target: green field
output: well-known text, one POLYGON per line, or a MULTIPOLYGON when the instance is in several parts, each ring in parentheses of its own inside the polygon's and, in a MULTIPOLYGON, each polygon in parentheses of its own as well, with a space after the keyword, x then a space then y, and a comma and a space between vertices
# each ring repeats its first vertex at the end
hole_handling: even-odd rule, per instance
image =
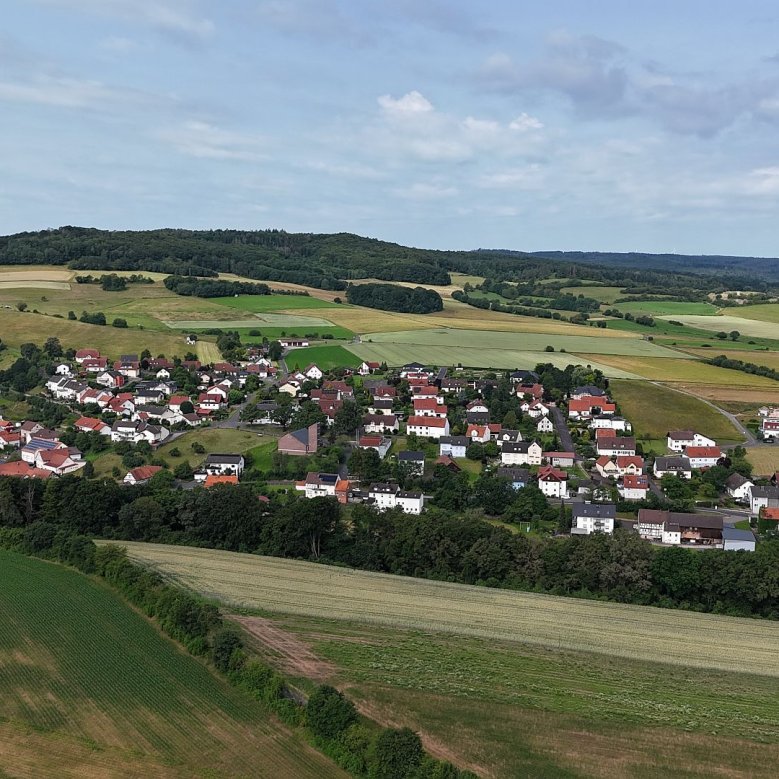
POLYGON ((756 320, 779 324, 779 304, 775 303, 759 304, 751 306, 742 306, 735 309, 738 317, 743 319, 756 320))
POLYGON ((291 350, 284 359, 289 369, 304 369, 312 363, 317 365, 320 369, 325 370, 341 367, 357 367, 363 361, 350 351, 340 345, 321 345, 291 350))
POLYGON ((286 336, 291 337, 303 337, 310 333, 317 338, 329 336, 337 340, 350 340, 355 336, 353 332, 343 327, 335 326, 317 326, 313 328, 289 326, 281 327, 266 325, 263 321, 248 329, 245 324, 240 328, 229 328, 233 330, 237 330, 240 335, 242 343, 246 344, 262 342, 263 338, 267 338, 271 340, 286 336), (250 335, 251 332, 259 331, 260 335, 250 335))
POLYGON ((210 298, 211 302, 224 306, 250 312, 257 313, 277 311, 311 309, 332 308, 341 305, 310 296, 300 295, 244 295, 210 298))
POLYGON ((190 430, 173 442, 164 444, 157 450, 156 456, 163 458, 171 468, 184 461, 188 462, 193 467, 198 466, 209 453, 243 453, 256 446, 260 441, 255 431, 224 428, 206 428, 190 430), (200 444, 205 448, 205 453, 194 453, 191 446, 194 441, 200 444), (172 449, 179 449, 180 457, 175 457, 170 454, 172 449))
POLYGON ((619 405, 622 414, 632 422, 635 434, 641 438, 662 439, 662 451, 665 452, 665 438, 668 431, 690 429, 720 441, 742 441, 743 438, 729 420, 713 408, 699 399, 672 389, 647 382, 613 380, 609 383, 612 396, 619 405))
POLYGON ((639 301, 618 304, 614 307, 622 312, 640 315, 661 316, 659 315, 675 316, 690 315, 711 316, 716 315, 719 309, 715 306, 706 302, 653 301, 639 301))
POLYGON ((611 286, 592 285, 590 286, 566 287, 561 289, 561 292, 578 296, 581 295, 599 300, 609 305, 624 294, 621 287, 611 286))
POLYGON ((30 779, 98 777, 185 779, 191 777, 323 777, 344 775, 269 715, 260 704, 232 688, 160 634, 156 628, 102 584, 63 567, 0 550, 0 776, 30 779))
POLYGON ((268 660, 307 689, 312 674, 347 690, 363 711, 383 723, 409 723, 434 753, 490 777, 623 777, 646 778, 730 776, 773 777, 779 754, 779 699, 775 696, 777 669, 774 647, 779 631, 776 623, 470 587, 227 552, 130 543, 129 554, 205 595, 242 608, 241 623, 268 660))

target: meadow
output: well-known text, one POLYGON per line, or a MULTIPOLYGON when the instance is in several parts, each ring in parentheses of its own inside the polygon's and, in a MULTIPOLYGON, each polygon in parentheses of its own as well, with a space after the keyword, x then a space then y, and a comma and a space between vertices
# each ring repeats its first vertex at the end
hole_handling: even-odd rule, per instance
POLYGON ((710 303, 702 302, 687 302, 654 300, 652 301, 640 301, 616 304, 615 308, 623 312, 636 315, 665 316, 678 316, 687 315, 710 316, 716 315, 719 309, 710 303))
POLYGON ((751 306, 742 306, 737 309, 739 318, 762 321, 777 324, 779 324, 779 304, 775 303, 769 303, 767 304, 758 304, 751 306))
POLYGON ((289 370, 304 369, 314 362, 322 371, 340 367, 356 367, 360 365, 361 359, 341 345, 321 345, 291 350, 284 359, 289 370))
POLYGON ((0 550, 0 775, 26 779, 101 777, 183 779, 191 777, 336 777, 345 775, 279 723, 259 703, 232 688, 162 634, 107 587, 70 569, 0 550))
POLYGON ((728 671, 748 669, 757 674, 779 677, 774 648, 779 637, 779 623, 493 589, 367 572, 283 559, 187 547, 124 542, 131 559, 148 565, 195 591, 238 608, 261 609, 268 612, 314 616, 326 614, 335 619, 360 621, 375 625, 479 637, 487 639, 519 641, 539 647, 603 653, 616 657, 652 661, 661 656, 667 664, 728 671))
POLYGON ((665 451, 665 439, 667 431, 693 429, 720 442, 729 441, 739 441, 743 438, 727 418, 709 405, 696 398, 673 389, 644 381, 624 381, 614 380, 609 383, 612 396, 619 405, 621 413, 632 422, 635 433, 639 438, 663 439, 662 451, 665 451))
POLYGON ((276 311, 330 308, 337 307, 338 304, 311 296, 299 295, 271 295, 244 295, 210 298, 211 302, 224 306, 254 313, 276 311))
POLYGON ((720 348, 716 347, 711 349, 690 349, 686 351, 706 359, 723 355, 731 359, 738 360, 768 367, 774 370, 779 370, 779 352, 759 350, 751 351, 729 348, 720 348))
POLYGON ((773 445, 768 446, 752 447, 747 448, 747 459, 753 465, 755 476, 770 477, 779 471, 779 446, 773 445))
POLYGON ((671 317, 680 321, 687 326, 716 333, 722 331, 726 332, 737 331, 744 337, 757 337, 769 339, 776 339, 778 335, 776 321, 764 321, 729 314, 714 316, 694 316, 688 315, 671 317))

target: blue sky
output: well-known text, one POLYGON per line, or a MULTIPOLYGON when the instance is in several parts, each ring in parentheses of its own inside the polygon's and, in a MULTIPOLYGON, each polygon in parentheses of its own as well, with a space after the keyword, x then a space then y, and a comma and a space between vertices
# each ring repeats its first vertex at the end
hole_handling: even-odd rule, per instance
POLYGON ((532 3, 417 0, 6 0, 0 42, 0 233, 76 224, 112 228, 192 227, 283 228, 291 231, 350 232, 423 247, 666 251, 777 256, 779 191, 779 6, 767 0, 659 0, 532 3))

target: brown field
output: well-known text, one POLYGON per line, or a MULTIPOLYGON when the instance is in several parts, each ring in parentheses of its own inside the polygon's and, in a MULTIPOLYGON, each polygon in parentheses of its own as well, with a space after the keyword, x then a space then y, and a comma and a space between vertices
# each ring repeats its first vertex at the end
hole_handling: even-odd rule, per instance
POLYGON ((36 280, 5 280, 0 275, 0 290, 17 289, 46 289, 71 290, 71 284, 64 281, 36 280))
POLYGON ((689 383, 679 383, 679 388, 704 398, 715 401, 739 403, 756 407, 766 403, 774 403, 779 404, 779 385, 775 388, 766 387, 762 388, 744 387, 729 385, 725 385, 689 383))
MULTIPOLYGON (((751 350, 721 349, 715 347, 711 349, 685 349, 685 351, 705 358, 710 358, 724 355, 730 359, 739 360, 746 362, 765 366, 775 370, 779 370, 779 352, 775 351, 751 350)), ((777 329, 779 335, 779 327, 777 329)))
POLYGON ((59 266, 21 265, 4 265, 0 267, 0 280, 5 281, 55 281, 66 282, 71 280, 75 274, 72 270, 59 266))
POLYGON ((747 458, 754 468, 754 475, 766 477, 770 476, 779 471, 779 444, 770 446, 752 447, 747 449, 747 458))
POLYGON ((651 380, 668 383, 705 384, 712 384, 724 386, 752 387, 773 389, 779 387, 775 381, 767 378, 709 365, 692 359, 672 359, 598 354, 600 355, 578 355, 583 358, 596 360, 616 368, 633 373, 651 380))

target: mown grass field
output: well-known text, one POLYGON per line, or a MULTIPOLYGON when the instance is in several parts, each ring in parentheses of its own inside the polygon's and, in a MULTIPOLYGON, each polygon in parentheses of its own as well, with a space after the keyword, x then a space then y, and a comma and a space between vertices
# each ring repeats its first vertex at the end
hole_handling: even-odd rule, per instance
POLYGON ((309 616, 327 614, 336 619, 366 621, 372 624, 502 640, 515 640, 541 647, 605 653, 617 657, 652 660, 662 656, 668 664, 732 670, 750 669, 754 672, 779 678, 779 666, 775 661, 775 643, 779 638, 779 623, 507 591, 344 569, 311 563, 220 551, 127 542, 129 556, 181 581, 192 589, 234 606, 309 616))
POLYGON ((224 306, 254 313, 277 311, 330 308, 340 305, 311 296, 299 295, 272 295, 244 295, 210 298, 211 302, 224 306))
POLYGON ((691 429, 720 441, 740 441, 744 439, 729 420, 710 406, 697 398, 666 387, 643 381, 626 381, 612 380, 610 384, 610 390, 623 415, 632 422, 635 434, 642 438, 646 436, 652 439, 663 439, 663 452, 665 448, 665 439, 667 431, 691 429))
MULTIPOLYGON (((748 776, 769 776, 778 751, 779 711, 772 678, 745 673, 738 674, 681 668, 569 651, 540 651, 520 643, 441 635, 396 629, 390 634, 364 624, 294 616, 274 617, 271 625, 298 642, 329 666, 330 681, 349 690, 349 695, 384 718, 409 719, 431 741, 445 742, 463 764, 485 767, 492 776, 710 776, 746 770, 748 776)), ((271 642, 259 643, 269 661, 294 675, 296 658, 277 652, 271 642)))
POLYGON ((679 320, 685 325, 715 333, 722 331, 729 332, 734 330, 740 332, 742 336, 752 337, 752 336, 770 339, 778 338, 776 322, 768 320, 764 321, 742 317, 737 314, 714 316, 702 316, 680 315, 671 317, 679 320))
POLYGON ((166 443, 159 447, 155 454, 166 460, 171 468, 184 461, 194 467, 202 463, 207 454, 216 453, 243 453, 263 442, 254 431, 224 428, 206 428, 190 430, 171 443, 166 443), (197 453, 192 450, 192 445, 195 441, 204 447, 206 453, 197 453), (171 449, 178 449, 181 455, 177 457, 171 455, 171 449))
POLYGON ((738 317, 745 319, 762 321, 777 324, 779 324, 779 304, 775 303, 770 303, 766 304, 759 304, 752 306, 742 306, 736 309, 738 317))
POLYGON ((768 477, 772 476, 779 471, 779 446, 775 445, 769 446, 753 447, 747 448, 747 458, 754 468, 754 475, 759 476, 768 477))
POLYGON ((336 777, 345 775, 278 723, 256 702, 232 688, 161 635, 156 628, 105 587, 72 570, 0 550, 0 771, 3 776, 28 779, 100 777, 184 779, 191 777, 336 777))
POLYGON ((284 359, 289 370, 298 369, 304 369, 314 362, 323 371, 342 366, 349 367, 356 367, 360 365, 361 359, 341 345, 320 345, 291 350, 284 359))
POLYGON ((638 315, 643 314, 653 316, 679 316, 688 315, 711 316, 716 315, 719 309, 714 305, 704 302, 692 302, 664 301, 640 301, 616 304, 615 308, 623 312, 638 315))
POLYGON ((576 287, 563 287, 560 292, 578 296, 582 295, 604 302, 602 303, 610 304, 623 295, 622 288, 616 286, 587 285, 576 287))

